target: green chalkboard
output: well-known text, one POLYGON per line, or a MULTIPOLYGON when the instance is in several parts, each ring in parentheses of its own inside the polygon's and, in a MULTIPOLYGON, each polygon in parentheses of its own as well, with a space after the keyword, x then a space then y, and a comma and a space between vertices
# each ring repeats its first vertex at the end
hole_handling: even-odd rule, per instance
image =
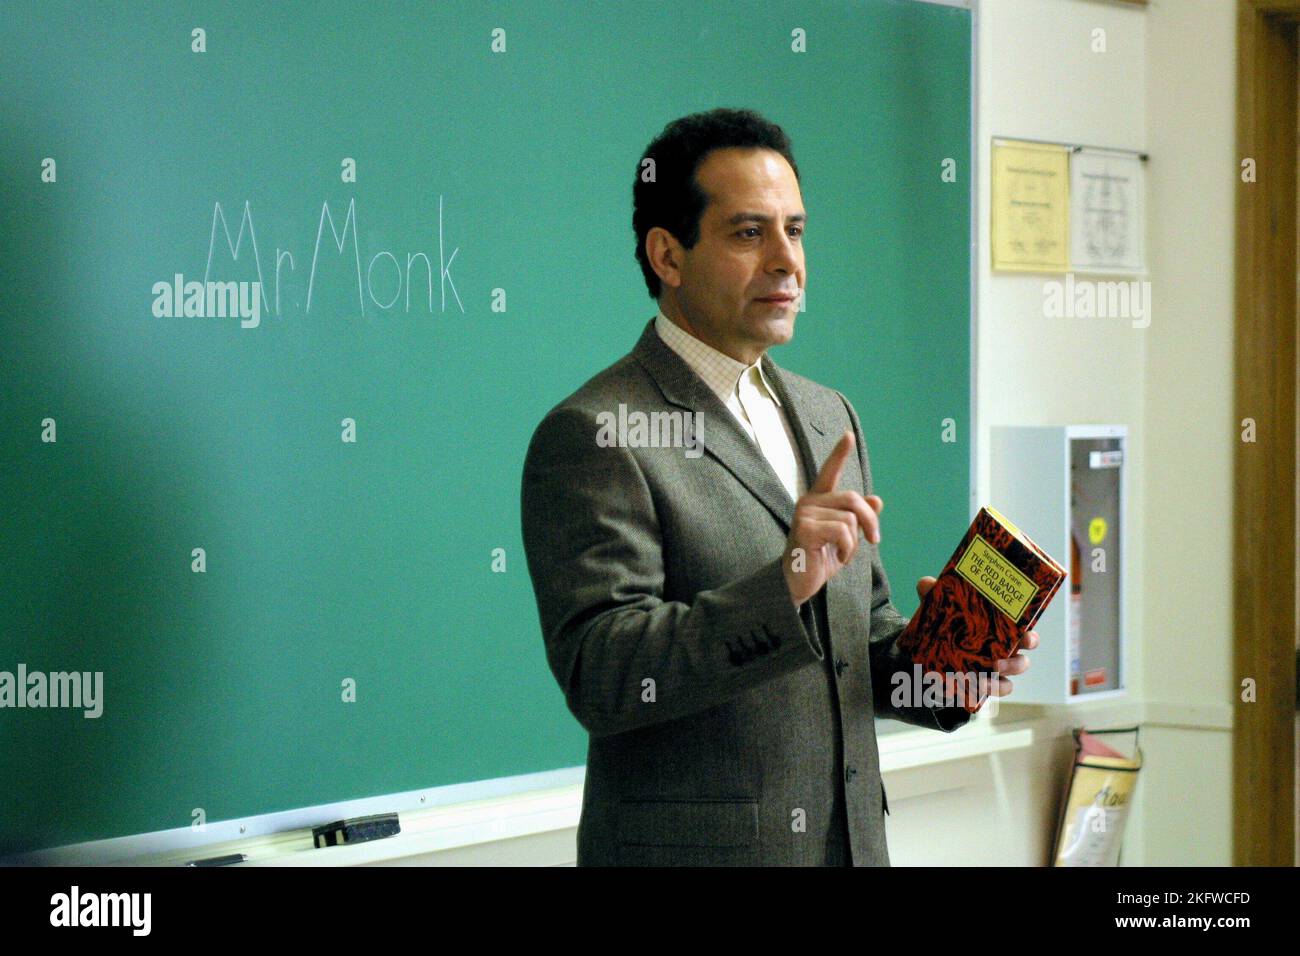
POLYGON ((583 764, 586 740, 548 672, 520 536, 519 483, 528 438, 549 407, 629 350, 654 310, 633 257, 630 190, 640 152, 670 119, 719 105, 756 108, 791 135, 807 208, 808 299, 793 342, 772 352, 776 362, 847 394, 861 414, 885 511, 884 557, 903 613, 915 608, 914 580, 939 569, 970 517, 970 11, 904 0, 834 2, 117 4, 5 3, 0 281, 4 339, 0 351, 0 672, 102 672, 101 716, 73 708, 0 707, 0 854, 190 825, 197 807, 209 821, 583 764), (158 285, 186 281, 262 282, 258 318, 171 316, 158 285))

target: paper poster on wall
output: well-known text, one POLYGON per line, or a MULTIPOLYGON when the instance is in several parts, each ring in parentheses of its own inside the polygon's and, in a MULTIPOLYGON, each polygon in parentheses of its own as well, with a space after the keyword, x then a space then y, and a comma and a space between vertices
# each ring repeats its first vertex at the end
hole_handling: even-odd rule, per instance
POLYGON ((1070 264, 1075 271, 1118 273, 1142 272, 1145 268, 1144 251, 1143 169, 1140 157, 1132 153, 1080 147, 1070 159, 1070 264))
POLYGON ((992 175, 991 242, 992 268, 998 270, 1064 272, 1068 268, 1069 214, 1069 147, 1012 140, 998 140, 993 143, 991 167, 992 175))

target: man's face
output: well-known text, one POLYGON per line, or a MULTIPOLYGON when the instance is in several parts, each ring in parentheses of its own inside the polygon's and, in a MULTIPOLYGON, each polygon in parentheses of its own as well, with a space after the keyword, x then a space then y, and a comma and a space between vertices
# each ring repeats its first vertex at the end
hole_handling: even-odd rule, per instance
POLYGON ((802 238, 806 216, 797 179, 787 160, 772 150, 727 148, 711 152, 697 170, 697 181, 709 200, 700 221, 700 241, 688 251, 661 230, 664 249, 671 248, 672 264, 659 274, 665 279, 662 300, 665 315, 709 345, 749 365, 758 359, 769 346, 790 342, 806 273, 802 238), (790 295, 788 301, 763 301, 767 296, 790 295))

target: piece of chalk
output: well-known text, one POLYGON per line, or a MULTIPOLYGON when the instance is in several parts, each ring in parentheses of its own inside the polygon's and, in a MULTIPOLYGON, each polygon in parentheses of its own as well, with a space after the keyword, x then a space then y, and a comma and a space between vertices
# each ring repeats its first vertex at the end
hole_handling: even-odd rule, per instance
POLYGON ((245 854, 241 853, 235 853, 221 856, 190 861, 184 865, 189 866, 221 866, 244 862, 247 858, 245 854))

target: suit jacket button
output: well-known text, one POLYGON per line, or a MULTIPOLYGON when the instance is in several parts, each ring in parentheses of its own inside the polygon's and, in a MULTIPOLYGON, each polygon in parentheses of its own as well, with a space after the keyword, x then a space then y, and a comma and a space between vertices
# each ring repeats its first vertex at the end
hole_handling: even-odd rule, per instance
POLYGON ((838 657, 835 661, 835 668, 837 677, 842 675, 844 671, 848 668, 848 662, 838 657))
POLYGON ((848 783, 856 773, 856 769, 851 766, 847 766, 845 772, 845 779, 848 783))

